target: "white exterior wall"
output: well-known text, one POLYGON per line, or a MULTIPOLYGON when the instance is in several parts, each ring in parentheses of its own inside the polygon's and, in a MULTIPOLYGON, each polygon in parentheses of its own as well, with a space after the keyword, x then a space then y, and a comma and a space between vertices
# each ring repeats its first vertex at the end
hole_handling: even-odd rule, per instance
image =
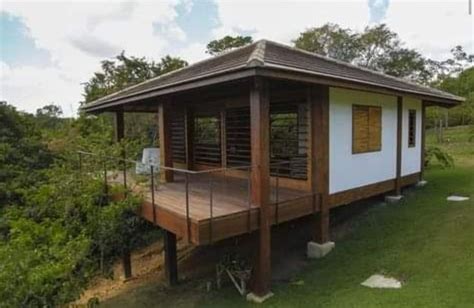
MULTIPOLYGON (((331 87, 329 91, 329 194, 391 179, 396 177, 397 114, 397 97, 380 94, 331 87), (353 104, 382 106, 382 151, 368 153, 352 154, 352 108, 353 104)), ((411 170, 415 157, 411 158, 412 152, 406 161, 406 170, 411 170)))
POLYGON ((422 104, 421 100, 415 99, 408 97, 404 97, 403 100, 402 127, 402 154, 401 175, 403 176, 415 173, 420 172, 421 162, 421 143, 422 121, 422 104), (408 147, 408 130, 409 112, 410 108, 416 110, 416 122, 415 147, 408 147))

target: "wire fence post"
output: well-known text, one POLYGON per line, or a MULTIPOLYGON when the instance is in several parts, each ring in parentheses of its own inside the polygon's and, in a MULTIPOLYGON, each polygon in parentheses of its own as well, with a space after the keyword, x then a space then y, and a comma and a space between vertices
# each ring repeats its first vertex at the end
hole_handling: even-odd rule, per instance
POLYGON ((150 184, 152 203, 153 222, 156 226, 156 216, 155 199, 155 192, 154 173, 154 166, 150 164, 150 184))
POLYGON ((127 194, 127 164, 125 151, 123 151, 123 183, 125 194, 127 194))
POLYGON ((106 199, 106 203, 108 203, 108 188, 107 171, 107 164, 105 159, 105 157, 103 161, 104 183, 104 195, 106 199))
POLYGON ((213 226, 213 186, 212 177, 210 174, 209 179, 209 185, 210 203, 210 215, 209 232, 209 243, 212 244, 213 226))
POLYGON ((82 164, 83 166, 82 157, 82 153, 80 152, 78 152, 78 156, 79 160, 78 159, 79 175, 79 181, 82 185, 82 164))

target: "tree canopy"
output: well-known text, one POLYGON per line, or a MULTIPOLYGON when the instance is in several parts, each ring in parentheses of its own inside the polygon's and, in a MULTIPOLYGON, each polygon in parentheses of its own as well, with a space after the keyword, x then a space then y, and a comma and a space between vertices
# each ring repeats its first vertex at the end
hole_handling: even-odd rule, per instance
POLYGON ((465 67, 465 63, 472 63, 473 55, 468 55, 459 45, 452 50, 453 58, 443 61, 437 61, 425 58, 415 49, 405 47, 398 34, 392 31, 384 24, 367 27, 361 33, 329 23, 319 27, 311 28, 301 33, 293 42, 296 47, 357 65, 375 70, 394 76, 409 79, 421 83, 428 84, 441 77, 458 72, 465 67))
POLYGON ((173 57, 168 55, 162 58, 160 62, 149 61, 143 57, 127 57, 123 52, 113 60, 104 60, 101 64, 101 72, 96 72, 92 78, 84 84, 84 95, 85 103, 93 101, 99 98, 127 87, 158 76, 186 66, 189 64, 179 57, 173 57))
POLYGON ((220 39, 214 40, 208 43, 206 52, 212 55, 217 55, 222 53, 222 52, 230 50, 250 44, 254 41, 251 36, 226 36, 220 39))

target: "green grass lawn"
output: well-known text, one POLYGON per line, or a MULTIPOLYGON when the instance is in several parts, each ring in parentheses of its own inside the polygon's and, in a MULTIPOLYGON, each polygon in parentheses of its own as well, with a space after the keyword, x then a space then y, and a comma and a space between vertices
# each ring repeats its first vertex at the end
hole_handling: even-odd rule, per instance
MULTIPOLYGON (((295 281, 301 281, 305 284, 282 284, 273 286, 274 297, 264 304, 266 306, 291 307, 298 306, 313 307, 317 306, 332 307, 376 307, 380 306, 427 307, 474 307, 474 142, 469 140, 473 133, 470 127, 459 127, 445 130, 445 143, 437 144, 434 132, 427 131, 427 145, 439 146, 455 158, 456 167, 452 169, 442 169, 436 165, 427 170, 425 179, 430 183, 422 188, 413 188, 405 191, 406 199, 399 204, 372 208, 357 224, 355 231, 343 240, 336 244, 336 249, 324 259, 315 261, 302 273, 295 275, 295 281), (386 274, 402 280, 404 286, 398 290, 385 290, 365 288, 359 284, 374 273, 386 274), (447 203, 446 198, 451 192, 472 197, 469 201, 454 203, 447 203)), ((230 290, 222 295, 214 295, 200 303, 205 306, 243 306, 244 302, 230 290)))
MULTIPOLYGON (((430 170, 426 177, 429 183, 426 187, 407 191, 405 200, 399 204, 372 208, 365 217, 358 221, 358 226, 352 234, 336 244, 336 249, 324 259, 315 261, 302 273, 295 275, 294 279, 303 281, 304 285, 290 284, 273 285, 274 297, 264 304, 268 306, 288 307, 292 306, 359 307, 394 306, 413 307, 428 306, 432 307, 461 306, 474 306, 474 200, 474 168, 447 170, 430 170), (360 283, 374 273, 381 273, 393 276, 403 281, 403 289, 395 290, 370 289, 360 286, 360 283), (453 192, 472 196, 470 201, 448 204, 445 197, 453 192)), ((246 303, 235 294, 234 290, 230 289, 222 294, 215 294, 200 302, 204 306, 241 306, 246 303)))
MULTIPOLYGON (((450 136, 450 143, 439 145, 456 158, 456 168, 443 169, 435 165, 426 171, 427 187, 405 189, 405 199, 398 204, 374 206, 364 215, 353 221, 354 230, 336 243, 336 249, 323 259, 311 261, 304 271, 294 274, 293 280, 300 283, 279 283, 271 286, 275 296, 262 305, 272 307, 378 307, 382 306, 401 307, 474 307, 474 142, 469 142, 467 128, 446 131, 446 137, 450 136), (369 289, 359 284, 374 273, 386 274, 403 281, 403 289, 393 290, 369 289), (472 197, 469 201, 448 203, 445 198, 452 193, 459 194, 472 197)), ((157 294, 152 287, 132 294, 137 299, 134 306, 170 306, 238 307, 249 305, 232 287, 206 294, 205 291, 181 287, 177 290, 157 294)), ((108 303, 113 306, 128 306, 132 303, 129 296, 125 301, 114 299, 108 303)), ((428 134, 427 144, 433 143, 433 136, 428 134)))

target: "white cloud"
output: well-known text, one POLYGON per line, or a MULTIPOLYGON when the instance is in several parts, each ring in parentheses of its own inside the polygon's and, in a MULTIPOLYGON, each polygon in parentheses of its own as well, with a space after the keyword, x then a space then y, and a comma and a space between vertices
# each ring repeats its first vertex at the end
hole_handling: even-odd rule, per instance
POLYGON ((143 56, 155 59, 159 59, 174 40, 179 41, 185 40, 185 34, 175 22, 177 15, 175 8, 177 0, 151 2, 147 1, 121 2, 4 2, 1 9, 15 16, 19 16, 28 28, 37 47, 46 49, 50 52, 54 66, 47 69, 41 69, 34 67, 9 67, 1 76, 2 85, 1 98, 27 111, 34 112, 38 105, 53 102, 62 106, 66 114, 70 115, 71 104, 76 111, 81 98, 81 83, 86 81, 99 69, 100 61, 107 57, 113 57, 123 50, 129 55, 143 56))
POLYGON ((208 55, 210 54, 206 54, 206 45, 208 44, 202 43, 193 43, 185 47, 176 51, 175 55, 180 57, 184 59, 190 63, 193 63, 204 59, 210 56, 208 55))
MULTIPOLYGON (((235 34, 251 32, 255 39, 266 38, 288 43, 307 28, 320 26, 328 22, 336 23, 342 26, 356 30, 361 30, 369 24, 370 9, 366 0, 362 1, 355 0, 339 1, 275 1, 267 0, 237 1, 215 0, 218 6, 220 26, 213 33, 215 38, 219 38, 227 34, 235 34)), ((391 0, 386 11, 386 18, 380 21, 385 23, 405 41, 409 47, 416 48, 426 56, 440 59, 449 55, 449 50, 459 43, 473 53, 473 16, 468 14, 468 0, 447 0, 443 1, 423 0, 391 0)), ((374 5, 382 5, 384 1, 375 0, 374 5)))
POLYGON ((272 1, 268 0, 236 1, 216 0, 218 7, 219 20, 221 24, 214 32, 214 37, 218 38, 227 34, 235 34, 241 32, 252 32, 253 37, 257 39, 263 38, 275 40, 288 43, 297 37, 299 33, 310 27, 315 27, 320 26, 328 22, 336 23, 344 27, 361 30, 368 22, 369 11, 365 0, 325 1, 272 1))
POLYGON ((12 68, 3 62, 0 62, 1 71, 0 72, 0 82, 1 86, 0 97, 15 105, 18 109, 34 113, 39 108, 50 103, 57 103, 61 102, 61 107, 66 115, 73 115, 77 109, 76 103, 80 100, 80 95, 82 88, 80 84, 64 76, 62 71, 57 68, 52 67, 48 68, 41 68, 26 66, 16 68, 12 68))
MULTIPOLYGON (((4 99, 24 110, 32 112, 42 105, 53 102, 61 105, 67 115, 71 114, 71 105, 75 111, 81 98, 82 87, 80 83, 88 80, 99 67, 101 59, 114 56, 124 49, 128 55, 143 56, 158 60, 167 53, 180 56, 191 63, 206 57, 205 50, 206 42, 194 38, 193 43, 186 43, 189 39, 177 23, 177 5, 182 4, 185 12, 189 13, 193 5, 191 0, 138 1, 129 2, 112 1, 94 2, 67 2, 63 1, 47 2, 1 2, 0 9, 21 18, 29 30, 29 34, 34 40, 37 47, 48 50, 51 55, 53 66, 47 68, 19 66, 8 66, 0 61, 2 71, 0 75, 0 99, 4 99)), ((344 27, 362 31, 369 23, 369 8, 367 0, 321 1, 244 0, 238 1, 215 0, 217 7, 219 26, 213 30, 212 37, 217 38, 229 34, 251 33, 255 39, 266 38, 288 43, 307 28, 320 26, 328 22, 336 23, 344 27)), ((452 47, 458 44, 464 45, 468 51, 473 52, 473 17, 467 14, 467 0, 444 1, 422 0, 414 1, 391 0, 383 20, 411 47, 418 48, 424 55, 440 59, 447 55, 452 47)))
POLYGON ((426 56, 438 59, 445 59, 449 54, 450 49, 457 45, 461 45, 465 47, 467 51, 474 52, 474 16, 468 14, 468 0, 435 1, 431 0, 403 1, 405 0, 392 0, 387 10, 385 22, 389 25, 392 30, 398 33, 408 46, 417 49, 426 56))

